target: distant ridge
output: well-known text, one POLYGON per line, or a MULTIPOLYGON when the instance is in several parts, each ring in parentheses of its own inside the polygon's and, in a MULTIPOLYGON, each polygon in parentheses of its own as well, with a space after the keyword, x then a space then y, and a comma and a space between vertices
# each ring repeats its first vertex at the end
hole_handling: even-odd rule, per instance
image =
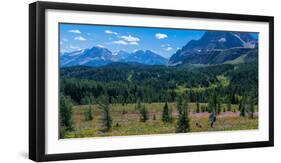
POLYGON ((60 54, 60 63, 61 67, 66 67, 79 66, 83 65, 84 66, 97 67, 109 64, 115 62, 122 62, 126 63, 130 62, 134 62, 147 65, 163 65, 167 64, 168 60, 168 59, 165 58, 156 53, 149 50, 139 50, 132 53, 131 53, 124 51, 119 51, 118 53, 114 54, 112 52, 105 48, 101 47, 93 47, 90 49, 80 50, 72 52, 60 54))

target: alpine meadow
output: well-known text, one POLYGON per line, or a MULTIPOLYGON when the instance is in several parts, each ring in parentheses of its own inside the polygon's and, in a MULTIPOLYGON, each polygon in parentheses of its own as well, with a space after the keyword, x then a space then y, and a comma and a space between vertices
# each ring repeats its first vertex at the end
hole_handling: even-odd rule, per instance
POLYGON ((259 33, 227 31, 208 31, 192 29, 177 29, 146 27, 109 26, 104 25, 74 24, 60 23, 59 28, 60 50, 59 107, 59 139, 73 138, 140 135, 182 133, 246 130, 258 130, 258 51, 259 43, 258 39, 259 33))

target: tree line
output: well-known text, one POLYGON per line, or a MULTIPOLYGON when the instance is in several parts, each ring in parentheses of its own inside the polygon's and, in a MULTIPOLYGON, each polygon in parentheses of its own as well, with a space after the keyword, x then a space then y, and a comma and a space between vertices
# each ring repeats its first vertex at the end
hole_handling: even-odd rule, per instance
POLYGON ((192 70, 159 67, 147 68, 124 67, 113 69, 111 67, 99 68, 87 68, 83 67, 65 68, 61 71, 60 90, 61 94, 71 97, 75 104, 85 104, 90 100, 97 105, 99 97, 104 96, 109 96, 109 103, 120 103, 124 104, 131 103, 137 103, 138 100, 148 103, 155 102, 174 102, 179 94, 190 94, 190 102, 207 102, 215 89, 220 96, 222 102, 227 103, 230 99, 232 104, 238 104, 239 98, 250 93, 255 97, 255 104, 257 104, 257 99, 258 93, 257 65, 249 63, 236 66, 230 65, 223 65, 199 68, 192 70), (229 81, 229 85, 223 87, 217 77, 219 75, 224 75, 229 81), (187 90, 179 90, 182 88, 190 88, 187 90))

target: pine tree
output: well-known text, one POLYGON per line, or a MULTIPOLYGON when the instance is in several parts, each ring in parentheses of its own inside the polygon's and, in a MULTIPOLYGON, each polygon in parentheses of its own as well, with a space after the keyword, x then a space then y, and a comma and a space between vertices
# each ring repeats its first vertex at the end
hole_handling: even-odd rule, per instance
POLYGON ((205 105, 201 105, 201 112, 205 112, 206 110, 205 111, 206 107, 205 105))
POLYGON ((162 121, 165 122, 171 122, 172 120, 172 116, 168 106, 167 102, 166 102, 163 108, 162 117, 162 121))
POLYGON ((182 113, 183 101, 183 97, 181 96, 180 95, 177 99, 177 109, 180 115, 181 111, 182 113))
POLYGON ((217 111, 216 110, 216 99, 215 101, 216 97, 214 93, 213 93, 209 99, 208 102, 208 111, 209 113, 217 111))
POLYGON ((229 98, 227 102, 227 111, 231 111, 232 110, 231 105, 231 97, 229 95, 229 98))
POLYGON ((140 121, 142 122, 146 122, 148 119, 148 113, 147 109, 145 105, 141 105, 141 109, 139 110, 140 112, 140 121))
POLYGON ((249 114, 250 118, 254 118, 254 114, 255 110, 254 105, 254 101, 252 97, 251 99, 249 99, 250 104, 249 105, 249 114))
POLYGON ((110 113, 109 100, 107 96, 102 96, 99 101, 99 107, 102 111, 102 120, 104 128, 104 131, 108 132, 111 129, 112 125, 112 119, 110 113))
POLYGON ((240 114, 240 116, 245 117, 246 115, 246 110, 245 106, 244 97, 240 100, 239 106, 240 114))
POLYGON ((68 96, 66 97, 62 95, 60 97, 60 119, 61 127, 65 128, 65 130, 72 130, 74 129, 73 124, 73 108, 72 108, 73 106, 71 98, 68 96))
POLYGON ((221 102, 219 98, 218 100, 217 109, 216 113, 219 114, 220 114, 222 110, 221 107, 221 102))
POLYGON ((81 103, 84 105, 90 105, 91 103, 91 98, 88 96, 86 96, 81 99, 81 103))
POLYGON ((214 107, 213 109, 217 115, 218 111, 218 98, 216 90, 215 91, 213 97, 213 101, 214 107))
POLYGON ((238 104, 238 111, 241 112, 242 108, 242 99, 239 99, 238 104))
POLYGON ((156 116, 157 115, 153 114, 153 120, 156 120, 156 116))
POLYGON ((188 104, 186 100, 185 100, 179 112, 179 117, 176 130, 177 133, 185 133, 190 131, 190 122, 188 112, 189 114, 188 104))
POLYGON ((135 109, 136 111, 140 111, 141 107, 141 103, 140 100, 137 100, 137 105, 136 103, 135 109))
POLYGON ((196 103, 196 113, 200 113, 201 112, 200 107, 200 105, 198 101, 196 103))
POLYGON ((90 104, 89 107, 84 113, 85 121, 89 121, 93 120, 92 109, 90 104))

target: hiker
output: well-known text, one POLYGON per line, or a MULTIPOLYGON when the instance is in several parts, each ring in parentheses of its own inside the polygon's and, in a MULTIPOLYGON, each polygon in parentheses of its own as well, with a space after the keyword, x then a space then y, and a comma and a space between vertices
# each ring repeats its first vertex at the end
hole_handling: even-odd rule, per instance
POLYGON ((215 120, 216 122, 216 117, 215 112, 212 112, 209 118, 210 120, 211 125, 212 129, 214 126, 215 120))

